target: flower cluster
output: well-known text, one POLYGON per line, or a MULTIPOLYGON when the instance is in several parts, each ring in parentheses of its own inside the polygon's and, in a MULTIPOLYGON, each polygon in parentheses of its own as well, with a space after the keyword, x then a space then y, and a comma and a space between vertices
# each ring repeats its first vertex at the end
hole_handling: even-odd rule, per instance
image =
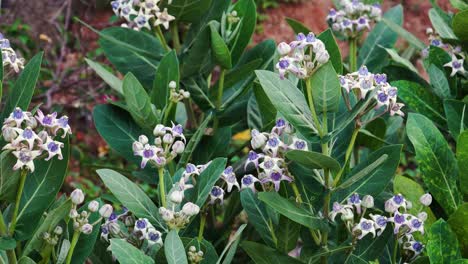
POLYGON ((340 6, 339 10, 331 9, 328 14, 327 19, 331 24, 332 29, 337 32, 339 32, 350 38, 354 38, 360 33, 366 30, 370 30, 370 26, 373 22, 377 21, 381 18, 382 12, 381 8, 379 4, 368 5, 359 0, 339 0, 339 6, 340 6))
POLYGON ((138 140, 134 142, 132 148, 135 156, 140 156, 142 159, 141 164, 141 168, 145 168, 148 162, 149 162, 159 168, 163 167, 178 155, 184 152, 186 139, 183 133, 183 127, 180 125, 172 125, 172 127, 167 127, 161 124, 157 124, 152 132, 155 137, 154 141, 154 145, 149 144, 149 139, 145 135, 141 135, 138 140))
POLYGON ((380 109, 383 105, 385 108, 385 112, 389 111, 392 116, 396 114, 402 116, 405 114, 400 109, 405 105, 397 102, 397 95, 398 89, 392 86, 387 82, 387 78, 385 74, 374 74, 368 71, 367 66, 363 66, 357 71, 340 77, 340 81, 341 87, 345 89, 349 94, 354 89, 358 89, 358 98, 363 99, 366 97, 367 93, 377 89, 374 99, 377 101, 377 109, 380 109))
MULTIPOLYGON (((427 218, 426 212, 421 212, 416 216, 407 212, 407 210, 412 208, 412 203, 404 198, 402 194, 396 194, 385 202, 385 211, 390 214, 388 216, 370 213, 365 217, 366 210, 374 208, 374 200, 372 196, 367 195, 362 198, 357 193, 353 193, 347 200, 346 204, 342 204, 335 202, 333 205, 333 210, 329 213, 330 220, 335 221, 336 216, 340 213, 342 221, 346 224, 347 229, 359 240, 371 233, 373 237, 381 235, 388 226, 392 225, 394 234, 403 248, 411 253, 411 257, 415 257, 421 253, 424 247, 422 243, 415 240, 413 235, 416 231, 424 235, 424 222, 427 218)), ((420 203, 425 206, 430 206, 432 199, 431 194, 424 194, 420 199, 420 203)))
POLYGON ((2 33, 0 33, 0 47, 2 58, 3 63, 3 67, 8 65, 12 68, 13 68, 15 72, 19 72, 20 70, 24 68, 24 60, 23 58, 19 58, 16 53, 11 47, 9 40, 5 38, 4 37, 2 33))
POLYGON ((193 264, 195 264, 200 263, 203 259, 204 254, 203 251, 199 250, 198 252, 195 246, 190 246, 188 251, 187 253, 189 262, 193 264))
POLYGON ((432 28, 428 28, 426 31, 429 37, 429 47, 425 48, 422 52, 423 57, 427 57, 429 54, 430 46, 438 47, 443 49, 451 55, 451 61, 443 65, 447 67, 451 68, 451 75, 449 76, 454 76, 458 73, 466 77, 466 71, 464 65, 465 55, 460 46, 455 47, 450 44, 443 43, 439 35, 434 32, 432 28))
POLYGON ((192 184, 187 184, 188 179, 181 177, 181 179, 173 185, 171 192, 169 194, 169 199, 168 208, 162 207, 159 208, 159 212, 162 218, 170 229, 176 229, 178 230, 183 228, 190 222, 190 218, 196 215, 200 212, 199 206, 193 203, 189 202, 185 203, 180 210, 176 210, 178 209, 182 203, 185 197, 185 191, 194 187, 192 184))
MULTIPOLYGON (((160 0, 116 0, 111 2, 112 9, 116 15, 120 17, 125 19, 128 23, 122 24, 122 27, 129 27, 135 30, 140 30, 144 28, 151 30, 153 26, 157 27, 161 25, 168 30, 170 21, 175 20, 175 17, 169 14, 166 7, 161 11, 159 6, 160 0)), ((169 4, 172 2, 169 0, 169 4)))
POLYGON ((51 234, 48 232, 44 232, 42 235, 43 240, 48 244, 52 246, 53 246, 57 245, 60 240, 60 237, 63 233, 63 228, 60 226, 56 226, 52 234, 51 234))
POLYGON ((88 210, 82 210, 80 214, 77 210, 78 205, 84 202, 84 194, 81 189, 76 189, 71 193, 70 198, 72 202, 72 208, 69 213, 69 217, 73 222, 73 227, 75 231, 78 231, 86 235, 92 233, 94 226, 101 222, 102 219, 107 218, 112 214, 113 210, 112 205, 106 204, 100 207, 99 202, 95 201, 91 201, 88 205, 88 210), (91 214, 99 212, 100 218, 93 223, 89 223, 89 218, 91 214))
POLYGON ((177 86, 176 82, 175 81, 171 81, 169 84, 170 92, 170 100, 175 103, 176 103, 183 100, 183 99, 187 99, 190 98, 190 92, 186 91, 182 89, 176 90, 177 86))
POLYGON ((2 149, 11 150, 18 160, 13 168, 14 170, 23 169, 27 169, 31 172, 35 170, 34 160, 39 158, 43 153, 47 153, 46 162, 56 156, 60 159, 63 159, 61 149, 64 145, 63 143, 54 139, 62 130, 62 138, 71 133, 71 129, 68 123, 68 116, 63 116, 57 119, 57 113, 44 115, 39 109, 35 117, 31 112, 24 111, 17 107, 4 121, 2 129, 2 133, 4 140, 8 142, 2 149))
POLYGON ((315 70, 322 65, 328 62, 329 58, 329 54, 325 47, 324 43, 320 40, 312 33, 305 34, 300 33, 296 36, 296 40, 288 44, 284 42, 280 43, 277 48, 280 58, 276 66, 282 80, 289 73, 290 73, 301 79, 305 79, 311 76, 315 70))

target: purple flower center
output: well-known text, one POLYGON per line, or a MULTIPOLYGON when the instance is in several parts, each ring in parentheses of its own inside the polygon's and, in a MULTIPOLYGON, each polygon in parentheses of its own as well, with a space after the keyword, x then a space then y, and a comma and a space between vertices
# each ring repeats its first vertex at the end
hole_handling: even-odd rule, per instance
POLYGON ((56 152, 58 149, 58 144, 54 143, 56 142, 51 142, 49 143, 48 143, 47 147, 50 152, 56 152))
POLYGON ((144 158, 150 158, 154 156, 154 151, 150 149, 147 149, 143 151, 143 154, 144 158))
POLYGON ((172 130, 172 132, 173 132, 178 135, 182 134, 183 132, 183 127, 180 125, 175 126, 172 130))
POLYGON ((369 73, 367 67, 364 67, 364 66, 359 69, 359 74, 362 75, 367 75, 369 73))
POLYGON ((155 233, 151 232, 150 234, 149 232, 149 236, 148 234, 150 240, 152 241, 156 241, 159 240, 160 236, 158 233, 155 233))
POLYGON ((248 159, 251 161, 259 159, 258 158, 258 154, 256 152, 252 151, 250 151, 248 155, 248 159))
POLYGON ((246 176, 242 178, 242 182, 244 185, 248 185, 247 186, 252 184, 253 180, 251 176, 246 176))
POLYGON ((154 4, 150 2, 147 2, 146 4, 145 2, 146 8, 151 9, 154 7, 154 4))
POLYGON ((105 235, 107 235, 109 232, 108 228, 105 226, 104 225, 101 229, 102 233, 105 235))
POLYGON ((296 141, 295 144, 296 149, 299 149, 300 150, 305 148, 305 142, 303 141, 296 141))
POLYGON ((431 41, 431 45, 436 46, 440 46, 441 45, 441 41, 437 39, 435 39, 431 41))
POLYGON ((386 82, 387 80, 387 76, 384 74, 376 74, 374 77, 375 80, 377 84, 381 84, 386 82))
POLYGON ((310 42, 314 42, 316 39, 315 40, 315 35, 313 33, 309 33, 306 38, 306 41, 310 43, 310 42))
POLYGON ((421 227, 422 223, 422 222, 417 219, 413 219, 411 222, 411 225, 415 228, 417 228, 421 227))
POLYGON ((351 24, 350 20, 346 19, 343 21, 343 25, 345 26, 349 26, 351 24))
POLYGON ((360 203, 361 201, 359 196, 360 195, 356 193, 352 195, 351 194, 350 201, 351 203, 356 204, 360 203))
POLYGON ((270 138, 268 141, 268 145, 272 147, 274 147, 278 146, 278 139, 276 138, 270 138))
POLYGON ((412 247, 416 252, 420 252, 423 248, 423 245, 421 244, 422 243, 416 242, 412 245, 412 247))
POLYGON ((31 139, 33 137, 33 133, 31 129, 26 129, 22 132, 24 133, 22 134, 24 138, 29 139, 31 139))
POLYGON ((108 219, 110 221, 116 220, 117 219, 117 215, 115 213, 111 213, 111 214, 108 219))
POLYGON ((137 220, 136 225, 139 229, 143 229, 146 228, 146 222, 142 220, 137 220))
POLYGON ((380 102, 384 102, 387 101, 388 97, 385 93, 379 93, 378 95, 378 99, 380 102))
POLYGON ((264 166, 266 169, 270 169, 273 168, 274 164, 275 163, 271 160, 268 160, 264 162, 264 166))
POLYGON ((372 227, 372 223, 368 222, 369 221, 365 221, 361 223, 361 228, 364 230, 370 230, 372 227))
POLYGON ((331 9, 329 12, 329 16, 335 16, 336 14, 336 10, 335 9, 331 9))
POLYGON ((196 169, 195 165, 191 164, 187 164, 185 172, 186 171, 188 173, 193 173, 196 169))
POLYGON ((270 178, 274 181, 280 181, 281 179, 281 175, 282 177, 281 173, 277 172, 273 172, 272 174, 271 172, 270 178))
POLYGON ((401 195, 396 195, 393 197, 393 201, 398 205, 400 205, 404 200, 403 196, 401 195))
POLYGON ((453 68, 457 69, 461 68, 462 64, 457 61, 453 61, 452 65, 453 67, 453 68))
POLYGON ((136 22, 140 25, 141 25, 145 24, 147 20, 146 19, 145 17, 141 16, 139 16, 136 20, 136 22))
POLYGON ((376 222, 377 224, 377 225, 381 226, 385 226, 387 223, 387 221, 385 217, 381 216, 382 217, 378 217, 376 222))
POLYGON ((229 183, 233 183, 236 182, 236 176, 232 174, 228 177, 227 176, 227 180, 229 183))
POLYGON ((366 24, 367 20, 364 18, 359 18, 358 23, 361 24, 366 24))
POLYGON ((397 89, 393 88, 391 88, 388 90, 388 94, 392 97, 396 96, 397 92, 397 89))
POLYGON ((277 127, 281 127, 285 126, 285 120, 281 118, 276 121, 276 125, 277 127))
POLYGON ((122 13, 125 15, 129 14, 130 12, 130 8, 129 7, 125 7, 122 9, 122 13))
POLYGON ((118 1, 113 1, 112 0, 111 5, 114 10, 118 9, 120 5, 118 1))
POLYGON ((214 197, 219 197, 222 193, 222 189, 216 186, 212 188, 211 193, 214 197))
POLYGON ((284 59, 285 60, 280 60, 279 63, 279 65, 281 69, 285 69, 290 65, 288 60, 284 59))
POLYGON ((306 39, 306 37, 303 33, 299 33, 296 38, 298 41, 304 41, 302 40, 306 39))
POLYGON ((22 119, 23 117, 23 111, 19 109, 15 109, 13 113, 14 120, 15 119, 22 119))
POLYGON ((66 127, 68 124, 68 118, 66 117, 60 117, 62 118, 58 119, 58 124, 62 127, 66 127))
POLYGON ((46 125, 52 125, 52 121, 53 121, 52 117, 49 115, 46 116, 45 115, 42 121, 43 124, 46 125))
POLYGON ((232 166, 228 166, 224 171, 224 174, 229 175, 227 174, 232 174, 233 173, 233 169, 232 166))
POLYGON ((400 224, 404 223, 405 222, 405 218, 404 216, 399 214, 395 214, 394 219, 395 223, 400 224))
POLYGON ((21 151, 19 155, 19 158, 21 162, 26 163, 30 161, 32 160, 30 159, 32 159, 30 154, 23 151, 21 151))

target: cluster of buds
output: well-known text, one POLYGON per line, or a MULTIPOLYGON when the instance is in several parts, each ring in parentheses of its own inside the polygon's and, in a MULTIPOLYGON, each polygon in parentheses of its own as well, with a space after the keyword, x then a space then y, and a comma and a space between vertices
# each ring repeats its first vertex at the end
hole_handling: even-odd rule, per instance
MULTIPOLYGON (((345 223, 348 230, 355 238, 359 240, 371 233, 373 237, 381 235, 388 226, 392 225, 394 233, 399 242, 403 247, 403 249, 407 250, 411 258, 413 258, 421 253, 424 247, 422 243, 415 240, 413 235, 416 231, 424 235, 424 222, 427 218, 427 213, 423 212, 419 212, 417 216, 408 213, 407 210, 412 208, 412 203, 404 198, 402 194, 396 194, 385 202, 385 211, 390 214, 387 216, 369 213, 366 219, 365 216, 366 210, 374 208, 374 200, 372 196, 366 195, 361 199, 358 193, 353 193, 347 200, 347 204, 342 204, 335 202, 333 205, 333 210, 329 213, 330 220, 335 221, 335 218, 339 213, 343 222, 345 223)), ((425 206, 429 206, 432 200, 431 194, 424 194, 420 199, 420 203, 425 206)))
POLYGON ((465 54, 460 46, 455 46, 455 47, 450 44, 443 43, 439 35, 435 32, 434 32, 432 28, 427 28, 426 33, 428 34, 429 42, 429 46, 425 48, 422 52, 423 57, 429 56, 430 46, 438 47, 443 49, 451 55, 451 61, 443 65, 447 67, 451 68, 451 75, 449 76, 454 76, 458 73, 466 77, 466 71, 464 67, 465 54))
POLYGON ((182 89, 176 90, 177 86, 177 85, 175 81, 171 81, 169 84, 170 92, 170 100, 175 103, 176 103, 185 99, 191 98, 190 97, 190 92, 186 91, 182 89))
POLYGON ((172 125, 172 127, 167 127, 161 124, 157 124, 153 131, 155 137, 154 141, 154 145, 149 144, 149 139, 145 135, 141 135, 138 140, 133 143, 133 147, 134 155, 142 157, 141 168, 145 168, 148 162, 159 168, 161 168, 180 154, 184 152, 186 139, 183 133, 183 127, 180 125, 172 125))
POLYGON ((73 227, 75 231, 78 231, 86 235, 92 233, 94 226, 101 222, 102 219, 107 218, 112 214, 113 210, 112 206, 108 204, 104 204, 101 208, 99 202, 95 201, 91 201, 88 205, 88 210, 82 210, 80 214, 77 210, 77 206, 84 202, 85 196, 81 189, 76 189, 71 193, 70 198, 72 202, 72 208, 70 211, 69 216, 73 221, 73 227), (100 216, 98 220, 93 223, 89 223, 89 218, 92 214, 98 212, 100 216))
MULTIPOLYGON (((125 19, 128 23, 122 24, 122 27, 127 27, 131 28, 135 30, 140 30, 144 28, 151 30, 153 26, 157 27, 161 25, 168 30, 169 26, 169 23, 175 19, 175 17, 169 14, 166 7, 161 11, 160 7, 158 6, 161 1, 159 0, 116 0, 111 2, 112 9, 116 15, 120 17, 125 19)), ((172 0, 169 0, 169 4, 171 4, 172 0)))
POLYGON ((258 179, 251 175, 245 175, 241 180, 241 189, 249 188, 255 192, 255 183, 259 181, 264 189, 274 187, 275 191, 279 191, 281 181, 293 182, 293 179, 288 170, 285 159, 285 155, 288 150, 308 150, 307 142, 296 137, 292 126, 283 119, 279 118, 270 133, 260 132, 255 129, 251 131, 251 144, 253 149, 262 151, 259 153, 250 150, 245 164, 245 168, 251 164, 257 169, 258 179))
POLYGON ((203 251, 199 250, 198 252, 195 246, 190 246, 188 251, 187 253, 189 262, 192 264, 196 264, 200 263, 203 259, 204 254, 203 251))
POLYGON ((52 246, 53 246, 57 245, 63 232, 63 228, 60 226, 56 226, 52 234, 51 234, 48 232, 44 232, 42 235, 42 237, 46 243, 52 246))
POLYGON ((59 132, 62 131, 62 138, 71 133, 71 129, 68 123, 68 116, 63 116, 57 119, 57 113, 44 115, 39 109, 35 117, 31 112, 24 111, 17 107, 5 120, 3 124, 2 131, 3 139, 9 143, 2 148, 5 150, 12 150, 13 155, 18 159, 13 168, 15 170, 22 169, 26 169, 31 172, 35 171, 34 160, 43 158, 47 161, 56 156, 61 160, 63 158, 61 150, 65 144, 55 139, 59 132), (48 155, 41 156, 46 153, 48 155))
POLYGON ((233 10, 223 13, 221 20, 221 33, 223 38, 226 42, 228 45, 232 43, 236 40, 239 32, 240 32, 242 23, 239 22, 243 19, 238 16, 237 10, 233 10))
POLYGON ((377 103, 376 109, 380 109, 384 106, 385 111, 383 113, 389 111, 392 116, 396 114, 402 116, 405 114, 400 109, 405 105, 397 102, 397 95, 398 89, 390 85, 387 81, 387 76, 384 74, 374 74, 368 71, 367 66, 363 66, 357 71, 340 77, 340 81, 341 87, 345 89, 348 94, 354 89, 358 89, 357 95, 359 100, 365 99, 367 93, 376 90, 375 99, 377 103))
POLYGON ((279 72, 281 79, 284 79, 287 74, 290 73, 301 79, 305 79, 309 77, 322 65, 328 62, 330 57, 323 42, 317 38, 311 32, 306 35, 300 32, 296 37, 296 40, 288 44, 284 42, 280 43, 277 48, 280 58, 276 66, 279 72))
POLYGON ((9 65, 10 67, 14 69, 15 73, 21 71, 19 70, 24 68, 24 60, 23 58, 19 58, 16 53, 11 47, 10 43, 8 39, 4 38, 4 34, 0 33, 0 47, 2 58, 3 63, 2 67, 9 65))
POLYGON ((370 30, 370 25, 376 21, 380 20, 382 13, 380 5, 376 3, 371 5, 366 4, 359 0, 339 0, 339 10, 331 9, 327 17, 327 21, 331 23, 331 27, 334 31, 339 32, 349 38, 353 38, 357 37, 360 33, 366 30, 370 30))

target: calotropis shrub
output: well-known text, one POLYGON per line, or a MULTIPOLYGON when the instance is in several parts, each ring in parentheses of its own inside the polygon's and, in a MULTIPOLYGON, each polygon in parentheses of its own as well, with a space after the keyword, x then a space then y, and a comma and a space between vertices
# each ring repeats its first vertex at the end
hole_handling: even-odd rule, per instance
MULTIPOLYGON (((104 54, 117 70, 126 76, 121 80, 100 64, 91 60, 86 61, 119 96, 120 100, 96 106, 93 115, 97 130, 110 146, 129 162, 121 172, 102 168, 96 172, 112 194, 86 203, 83 192, 77 188, 69 195, 55 199, 66 173, 69 153, 68 138, 72 131, 67 118, 28 109, 40 67, 41 55, 31 58, 10 90, 1 115, 3 121, 0 178, 0 208, 4 213, 0 223, 0 260, 7 263, 84 263, 87 259, 93 263, 237 263, 251 260, 256 263, 368 263, 463 263, 466 250, 466 193, 468 146, 465 134, 466 118, 465 26, 468 22, 465 10, 451 16, 435 5, 429 13, 434 29, 429 29, 429 47, 402 28, 403 16, 401 5, 382 13, 379 3, 341 0, 326 18, 331 28, 316 35, 298 21, 286 20, 297 35, 295 40, 277 44, 268 40, 247 49, 256 24, 254 0, 222 1, 198 0, 146 1, 117 0, 110 7, 125 24, 98 32, 104 54), (350 53, 344 62, 334 36, 349 43, 350 53), (421 56, 429 81, 422 78, 411 61, 421 56), (394 47, 399 34, 411 44, 401 55, 394 47), (156 196, 150 196, 141 189, 142 184, 156 188, 156 196), (250 134, 249 139, 237 140, 244 134, 250 134)), ((4 69, 21 70, 23 61, 5 44, 4 69)))

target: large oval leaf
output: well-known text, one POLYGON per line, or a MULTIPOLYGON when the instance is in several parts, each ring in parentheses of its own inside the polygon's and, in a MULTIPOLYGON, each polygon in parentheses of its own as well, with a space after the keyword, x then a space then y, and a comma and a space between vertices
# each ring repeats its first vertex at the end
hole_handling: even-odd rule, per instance
POLYGON ((215 158, 209 165, 199 176, 199 180, 195 188, 196 199, 195 200, 197 205, 202 207, 209 195, 213 187, 220 177, 226 166, 226 158, 215 158))
POLYGON ((141 250, 136 248, 132 245, 127 242, 123 239, 113 238, 115 239, 111 239, 111 243, 110 248, 112 252, 112 256, 113 254, 121 264, 155 264, 154 260, 150 257, 144 254, 141 250))
POLYGON ((309 168, 316 169, 330 169, 331 171, 338 172, 341 168, 340 164, 337 161, 330 157, 317 152, 307 151, 295 150, 291 150, 286 153, 287 158, 309 168))
POLYGON ((168 264, 186 264, 188 263, 185 249, 183 244, 176 230, 171 230, 166 237, 164 244, 164 250, 166 258, 168 264))
POLYGON ((265 245, 254 242, 249 241, 245 241, 241 243, 241 247, 245 250, 254 263, 259 264, 281 264, 285 263, 292 264, 299 264, 304 263, 299 260, 291 257, 265 245))
POLYGON ((331 62, 329 62, 320 67, 312 76, 310 80, 314 102, 317 113, 333 113, 338 112, 341 96, 341 88, 339 79, 337 74, 331 62))
POLYGON ((459 246, 456 236, 450 228, 448 224, 442 219, 440 219, 433 224, 428 234, 429 238, 426 247, 427 254, 429 257, 431 263, 449 264, 461 258, 459 246))
POLYGON ((3 151, 0 155, 0 200, 5 200, 11 202, 15 201, 17 186, 19 181, 20 175, 20 171, 15 171, 12 169, 15 164, 17 160, 13 154, 9 151, 3 151))
POLYGON ((457 141, 460 134, 468 128, 468 106, 465 102, 454 100, 445 100, 444 105, 445 113, 449 130, 453 138, 457 141))
POLYGON ((434 197, 444 209, 448 216, 455 211, 460 203, 461 197, 456 185, 458 173, 457 161, 452 151, 445 140, 443 136, 430 120, 424 116, 419 114, 410 114, 407 123, 407 134, 415 149, 416 153, 416 159, 420 168, 423 180, 431 193, 434 197))
POLYGON ((141 127, 145 128, 150 131, 153 129, 156 124, 157 120, 152 108, 151 101, 149 96, 143 87, 140 83, 132 73, 128 73, 125 77, 123 81, 123 92, 126 104, 129 111, 131 115, 137 124, 141 127))
POLYGON ((254 0, 240 0, 235 3, 233 8, 237 13, 240 18, 242 18, 241 22, 242 24, 239 31, 238 35, 234 43, 231 48, 231 52, 232 64, 235 65, 250 42, 253 34, 255 30, 257 19, 256 5, 254 0))
POLYGON ((460 172, 459 178, 460 190, 461 190, 463 194, 467 195, 468 193, 468 131, 465 131, 459 135, 456 153, 459 169, 459 174, 460 172))
POLYGON ((169 84, 172 81, 176 82, 176 84, 179 84, 180 77, 179 68, 179 63, 176 52, 174 50, 167 53, 162 59, 156 71, 156 75, 154 80, 152 89, 151 94, 151 102, 159 109, 164 109, 168 102, 170 93, 169 84))

